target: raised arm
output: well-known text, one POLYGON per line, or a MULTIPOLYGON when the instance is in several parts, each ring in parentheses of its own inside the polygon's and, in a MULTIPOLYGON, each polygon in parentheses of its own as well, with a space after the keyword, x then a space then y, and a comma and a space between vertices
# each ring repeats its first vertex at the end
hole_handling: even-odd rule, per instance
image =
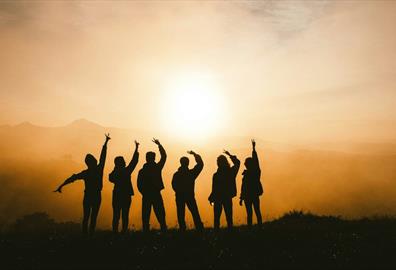
POLYGON ((255 166, 259 171, 260 169, 260 168, 258 156, 256 150, 256 143, 254 139, 252 139, 252 159, 255 166))
POLYGON ((85 175, 85 171, 83 171, 77 174, 74 174, 64 181, 54 192, 58 192, 60 193, 62 192, 62 188, 66 185, 70 184, 77 180, 82 179, 83 179, 85 175))
POLYGON ((233 167, 232 165, 231 169, 233 173, 233 174, 235 178, 239 170, 240 165, 240 161, 237 157, 236 155, 232 155, 230 152, 225 150, 224 153, 229 156, 233 164, 233 167))
POLYGON ((203 168, 204 164, 202 159, 201 156, 193 151, 186 152, 194 156, 196 163, 196 164, 192 170, 191 171, 193 175, 194 178, 198 177, 198 176, 201 172, 203 168))
POLYGON ((160 156, 160 162, 159 160, 158 164, 162 170, 163 166, 164 167, 167 157, 166 151, 165 150, 159 141, 159 140, 154 138, 152 141, 159 147, 160 156))
POLYGON ((139 156, 138 147, 139 149, 139 144, 136 140, 135 142, 135 150, 132 158, 130 162, 127 167, 128 173, 131 174, 135 168, 138 162, 139 156))
POLYGON ((100 156, 99 168, 103 171, 105 163, 107 151, 107 145, 108 141, 112 138, 110 138, 110 134, 105 134, 105 142, 102 148, 100 156))

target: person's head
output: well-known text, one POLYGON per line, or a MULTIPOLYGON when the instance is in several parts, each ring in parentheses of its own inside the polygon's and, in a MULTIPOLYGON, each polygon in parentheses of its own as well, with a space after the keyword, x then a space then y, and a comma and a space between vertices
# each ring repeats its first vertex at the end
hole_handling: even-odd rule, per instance
POLYGON ((117 156, 114 160, 115 167, 118 168, 125 168, 126 164, 124 158, 121 156, 117 156))
POLYGON ((187 157, 184 156, 180 158, 180 163, 182 168, 188 168, 189 164, 189 160, 188 157, 187 157))
POLYGON ((218 156, 217 160, 217 164, 219 168, 229 168, 230 166, 226 157, 227 156, 221 155, 219 156, 218 156))
POLYGON ((155 152, 150 152, 152 151, 146 153, 146 162, 149 163, 153 163, 155 162, 155 158, 156 156, 155 152))
POLYGON ((251 169, 253 164, 253 159, 251 157, 247 157, 249 158, 246 158, 244 164, 247 169, 251 169))
POLYGON ((88 168, 95 168, 93 167, 97 166, 97 161, 95 157, 91 154, 87 154, 85 158, 85 162, 88 168))

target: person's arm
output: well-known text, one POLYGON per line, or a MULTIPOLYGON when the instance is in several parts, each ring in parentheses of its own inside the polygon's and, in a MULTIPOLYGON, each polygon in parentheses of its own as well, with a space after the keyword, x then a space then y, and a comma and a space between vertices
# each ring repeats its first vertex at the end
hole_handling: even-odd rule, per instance
POLYGON ((242 180, 241 189, 240 199, 239 204, 242 205, 242 203, 245 199, 246 193, 246 184, 244 180, 242 180))
POLYGON ((138 147, 139 149, 139 144, 136 140, 135 142, 135 150, 132 158, 130 162, 127 167, 128 173, 131 174, 135 168, 138 162, 139 156, 138 147))
POLYGON ((256 150, 256 143, 254 139, 252 139, 252 159, 255 166, 259 171, 260 169, 260 168, 258 156, 256 150))
POLYGON ((105 134, 105 142, 102 148, 100 156, 99 168, 103 171, 105 163, 107 151, 107 145, 108 141, 112 138, 110 138, 110 134, 105 134))
POLYGON ((215 195, 216 189, 215 191, 216 186, 215 181, 215 177, 216 177, 214 173, 212 180, 212 189, 210 194, 208 198, 209 203, 212 205, 215 199, 215 195))
POLYGON ((109 175, 109 181, 112 183, 116 183, 117 181, 116 177, 115 176, 115 170, 113 170, 109 175))
POLYGON ((176 193, 177 191, 177 172, 173 175, 172 182, 172 188, 176 193))
POLYGON ((160 162, 159 160, 158 164, 161 169, 164 167, 167 157, 167 156, 166 152, 164 148, 159 141, 159 140, 154 138, 152 141, 159 147, 160 156, 160 162))
POLYGON ((84 178, 85 172, 86 171, 83 171, 77 174, 74 174, 67 179, 60 185, 59 186, 54 192, 58 192, 60 193, 62 192, 62 188, 66 185, 70 184, 77 180, 82 179, 84 178))
POLYGON ((143 184, 144 178, 143 180, 143 175, 142 171, 139 171, 137 181, 137 186, 139 191, 143 196, 143 184))
POLYGON ((238 156, 233 155, 228 151, 225 150, 224 153, 229 156, 233 164, 233 167, 232 165, 231 169, 233 173, 233 174, 235 178, 239 170, 240 164, 240 160, 236 157, 238 156))
POLYGON ((194 156, 196 163, 196 164, 192 170, 191 171, 193 175, 194 179, 198 177, 198 176, 201 172, 203 168, 204 164, 202 159, 201 156, 193 151, 188 151, 188 153, 194 156))

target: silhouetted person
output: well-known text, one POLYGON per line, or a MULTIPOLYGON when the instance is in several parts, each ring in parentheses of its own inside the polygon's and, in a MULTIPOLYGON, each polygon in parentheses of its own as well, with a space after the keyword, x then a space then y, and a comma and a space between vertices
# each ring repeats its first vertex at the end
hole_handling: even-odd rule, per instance
POLYGON ((101 202, 101 192, 103 184, 103 172, 106 158, 107 148, 107 144, 110 139, 109 134, 105 134, 106 138, 103 146, 101 151, 99 165, 96 159, 92 154, 87 154, 85 158, 85 162, 88 168, 85 170, 77 174, 74 174, 63 182, 55 191, 61 193, 63 186, 67 185, 75 181, 80 179, 84 180, 85 188, 84 192, 83 207, 83 215, 82 230, 84 234, 88 233, 88 221, 90 218, 89 234, 91 235, 95 232, 96 222, 101 202))
POLYGON ((235 155, 231 155, 228 151, 224 151, 225 154, 229 156, 234 166, 231 167, 225 155, 221 155, 217 158, 217 162, 218 168, 216 172, 213 176, 212 187, 212 191, 208 199, 209 199, 210 203, 214 203, 214 226, 215 230, 218 230, 220 225, 220 218, 223 208, 225 212, 227 223, 228 228, 230 229, 233 227, 232 206, 232 198, 236 196, 237 192, 236 187, 236 176, 238 172, 240 166, 240 162, 235 155))
POLYGON ((187 205, 188 209, 190 210, 193 217, 194 223, 197 230, 203 230, 203 224, 200 217, 197 205, 195 198, 194 190, 195 186, 195 181, 198 176, 201 172, 203 168, 203 162, 201 156, 192 151, 187 152, 195 157, 196 164, 193 169, 189 169, 189 161, 188 157, 183 157, 179 160, 181 165, 178 170, 173 176, 172 182, 172 186, 176 196, 177 216, 180 230, 184 231, 186 229, 185 216, 185 206, 187 205))
POLYGON ((162 177, 162 170, 166 161, 167 156, 164 148, 157 139, 153 139, 153 142, 158 145, 161 157, 158 163, 155 162, 155 158, 156 156, 154 152, 146 152, 146 162, 143 167, 139 172, 137 181, 138 189, 142 195, 142 215, 143 231, 149 231, 150 227, 149 221, 150 219, 151 209, 153 206, 156 217, 160 224, 162 232, 163 230, 164 232, 167 228, 165 217, 165 211, 161 191, 164 187, 162 177))
POLYGON ((259 164, 258 156, 255 148, 256 142, 252 139, 252 157, 247 157, 244 164, 246 168, 243 173, 242 184, 241 188, 240 201, 241 206, 243 201, 246 207, 247 215, 247 222, 248 226, 252 226, 252 207, 253 205, 257 220, 258 225, 262 225, 262 218, 260 208, 260 203, 259 196, 262 195, 263 191, 262 185, 260 181, 261 172, 259 164))
POLYGON ((136 166, 138 162, 139 155, 138 151, 139 143, 135 140, 135 150, 133 156, 131 160, 127 166, 123 157, 118 155, 114 160, 115 167, 109 176, 109 181, 114 183, 113 195, 112 199, 113 215, 113 219, 112 226, 113 232, 117 233, 121 214, 122 212, 122 231, 123 233, 127 232, 128 228, 129 220, 129 213, 131 202, 131 198, 134 194, 133 187, 131 181, 131 175, 136 166))

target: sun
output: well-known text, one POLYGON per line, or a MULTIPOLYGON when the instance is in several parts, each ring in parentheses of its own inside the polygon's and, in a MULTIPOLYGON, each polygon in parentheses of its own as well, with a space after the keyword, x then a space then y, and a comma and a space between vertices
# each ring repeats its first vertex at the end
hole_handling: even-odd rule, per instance
POLYGON ((163 119, 166 129, 174 135, 181 137, 196 138, 203 138, 216 133, 223 124, 224 120, 223 116, 224 112, 223 100, 221 97, 220 90, 215 81, 212 77, 206 75, 194 73, 187 74, 183 73, 170 80, 165 91, 166 96, 163 113, 163 119))

